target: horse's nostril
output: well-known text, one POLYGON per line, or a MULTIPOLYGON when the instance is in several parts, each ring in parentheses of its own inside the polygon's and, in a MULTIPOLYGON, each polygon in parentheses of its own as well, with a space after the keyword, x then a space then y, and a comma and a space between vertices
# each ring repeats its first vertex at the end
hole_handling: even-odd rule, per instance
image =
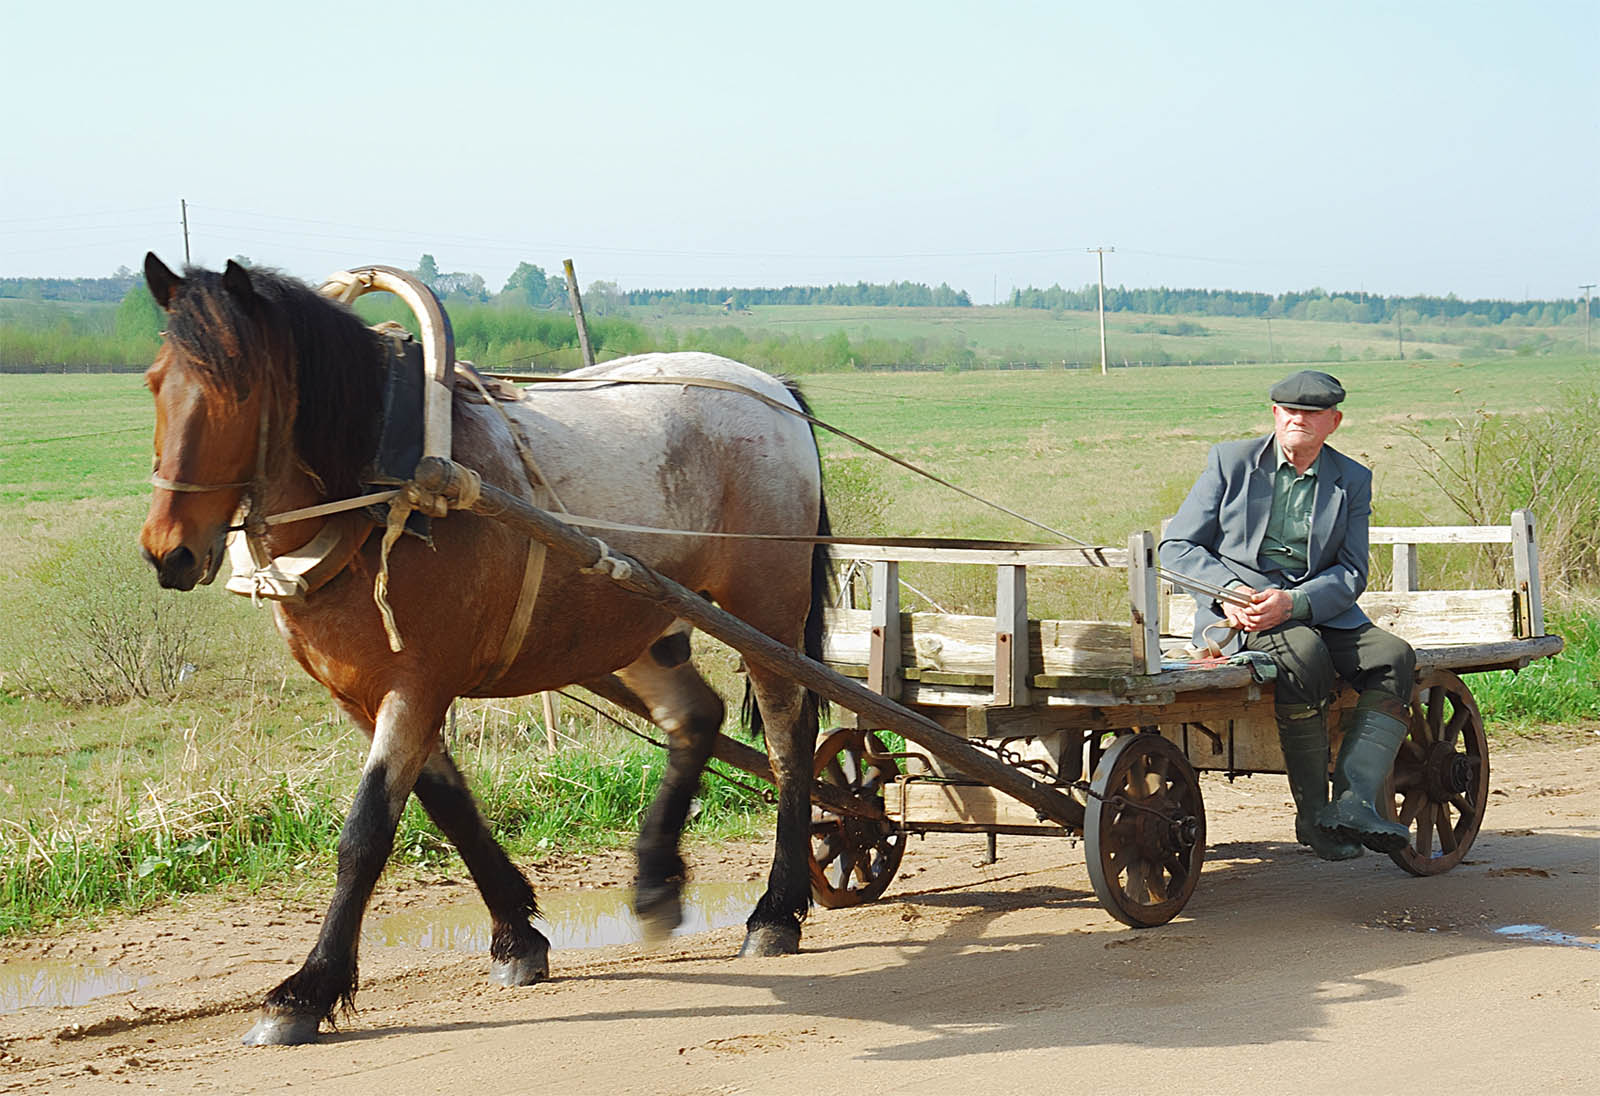
POLYGON ((158 566, 158 581, 162 587, 170 589, 188 590, 194 587, 197 576, 194 553, 188 548, 181 546, 170 551, 160 559, 158 566))

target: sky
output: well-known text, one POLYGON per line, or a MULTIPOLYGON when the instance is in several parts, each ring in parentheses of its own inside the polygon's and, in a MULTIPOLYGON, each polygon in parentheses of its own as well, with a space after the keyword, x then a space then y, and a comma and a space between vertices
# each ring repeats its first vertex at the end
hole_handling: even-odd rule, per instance
POLYGON ((1281 291, 1312 289, 1524 299, 1572 298, 1600 273, 1600 3, 1574 2, 1250 3, 758 2, 414 3, 32 2, 0 15, 8 106, 0 118, 0 276, 104 276, 154 250, 174 268, 185 259, 179 202, 186 202, 192 261, 213 268, 240 254, 314 282, 340 268, 378 263, 414 268, 425 251, 442 270, 478 273, 497 291, 521 260, 629 289, 904 280, 951 284, 984 305, 1018 287, 1091 284, 1103 246, 1107 284, 1281 291))

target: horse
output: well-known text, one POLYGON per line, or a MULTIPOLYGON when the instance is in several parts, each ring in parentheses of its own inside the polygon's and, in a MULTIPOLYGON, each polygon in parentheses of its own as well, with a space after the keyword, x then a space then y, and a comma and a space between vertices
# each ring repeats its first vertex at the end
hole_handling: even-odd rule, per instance
MULTIPOLYGON (((357 512, 263 524, 259 518, 358 495, 378 438, 388 348, 351 310, 290 277, 229 262, 221 273, 190 266, 177 275, 151 253, 144 262, 147 285, 167 317, 163 341, 145 377, 155 405, 154 488, 139 540, 163 587, 187 591, 214 578, 239 510, 274 557, 293 552, 337 521, 356 522, 333 577, 303 599, 274 601, 275 624, 295 658, 371 741, 359 785, 338 839, 336 888, 314 945, 302 966, 267 994, 246 1044, 305 1044, 355 1004, 359 923, 392 847, 400 813, 412 793, 459 852, 492 916, 491 977, 505 985, 532 985, 549 977, 548 939, 530 923, 538 911, 533 886, 495 840, 442 736, 443 721, 456 697, 515 697, 577 684, 654 722, 668 738, 668 765, 636 839, 635 909, 648 928, 662 934, 678 924, 686 871, 678 840, 726 708, 692 663, 688 622, 551 552, 546 561, 522 642, 504 653, 530 544, 502 523, 463 510, 433 521, 430 540, 403 535, 383 560, 376 521, 357 512), (392 618, 404 647, 394 652, 371 587, 386 565, 392 618)), ((451 418, 454 458, 504 490, 534 499, 508 414, 545 484, 571 513, 656 529, 777 534, 794 540, 665 536, 637 531, 606 532, 608 545, 676 580, 784 644, 820 659, 822 607, 829 574, 819 454, 808 421, 769 402, 809 415, 796 385, 709 353, 641 354, 581 369, 502 409, 455 394, 451 418), (708 379, 708 385, 616 382, 665 376, 708 379)), ((809 902, 810 789, 818 718, 818 699, 796 683, 749 664, 746 688, 777 785, 777 834, 766 888, 747 921, 742 956, 795 954, 809 902)))

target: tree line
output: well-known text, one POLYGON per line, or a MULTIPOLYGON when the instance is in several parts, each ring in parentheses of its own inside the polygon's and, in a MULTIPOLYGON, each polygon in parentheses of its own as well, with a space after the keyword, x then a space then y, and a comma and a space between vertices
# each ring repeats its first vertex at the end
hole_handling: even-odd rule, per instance
POLYGON ((781 288, 744 288, 650 289, 625 291, 624 298, 628 305, 654 305, 666 303, 721 306, 732 309, 742 309, 760 305, 810 305, 908 307, 970 307, 972 303, 968 292, 954 290, 944 282, 934 288, 922 283, 897 281, 884 284, 860 282, 851 285, 835 284, 824 286, 788 286, 781 288))
MULTIPOLYGON (((1427 319, 1496 325, 1507 321, 1554 325, 1583 312, 1581 299, 1513 301, 1497 299, 1464 300, 1455 296, 1387 296, 1347 291, 1330 293, 1320 288, 1275 294, 1225 290, 1152 288, 1133 290, 1121 285, 1105 289, 1105 310, 1112 312, 1302 319, 1323 322, 1384 323, 1402 314, 1405 320, 1427 319)), ((1032 287, 1013 290, 1008 304, 1017 308, 1092 311, 1098 309, 1098 285, 1091 283, 1078 290, 1067 290, 1056 284, 1045 290, 1032 287)))

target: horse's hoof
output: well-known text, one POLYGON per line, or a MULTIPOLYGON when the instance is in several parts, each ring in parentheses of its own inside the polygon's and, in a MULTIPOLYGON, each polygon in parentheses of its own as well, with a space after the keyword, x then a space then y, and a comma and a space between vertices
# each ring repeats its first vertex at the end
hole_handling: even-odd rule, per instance
POLYGON ((241 1041, 244 1046, 278 1045, 282 1046, 311 1044, 316 1041, 321 1019, 318 1014, 269 1011, 264 1009, 256 1024, 245 1034, 241 1041))
POLYGON ((769 957, 799 953, 801 933, 798 927, 763 925, 750 930, 739 953, 740 957, 769 957))
POLYGON ((683 920, 680 893, 674 891, 657 899, 650 906, 636 908, 636 915, 640 924, 644 943, 649 946, 658 946, 666 941, 683 920))
POLYGON ((509 987, 534 985, 549 978, 548 948, 524 956, 492 961, 490 976, 495 983, 509 987))

